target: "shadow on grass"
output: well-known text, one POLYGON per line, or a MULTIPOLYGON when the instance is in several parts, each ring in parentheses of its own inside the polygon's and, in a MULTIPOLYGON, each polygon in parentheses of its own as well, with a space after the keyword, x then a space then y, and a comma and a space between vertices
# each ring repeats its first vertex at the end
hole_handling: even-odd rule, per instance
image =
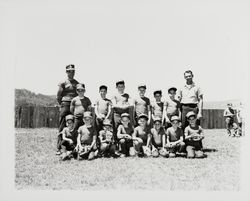
POLYGON ((217 149, 209 148, 205 148, 204 147, 203 152, 218 152, 218 150, 217 149))

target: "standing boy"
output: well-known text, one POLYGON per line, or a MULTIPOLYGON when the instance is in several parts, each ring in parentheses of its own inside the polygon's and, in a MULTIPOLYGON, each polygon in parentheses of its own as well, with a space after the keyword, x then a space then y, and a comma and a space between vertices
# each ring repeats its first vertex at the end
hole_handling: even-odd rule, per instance
POLYGON ((175 116, 177 115, 171 117, 171 123, 172 127, 169 127, 166 132, 166 137, 164 135, 163 139, 163 143, 165 144, 165 140, 167 136, 167 140, 166 147, 169 151, 169 157, 171 158, 176 157, 176 154, 183 154, 183 152, 185 148, 185 144, 183 141, 183 130, 179 127, 180 121, 180 120, 179 116, 175 116))
POLYGON ((74 127, 74 116, 70 114, 65 117, 66 119, 66 126, 68 126, 64 128, 61 133, 62 133, 62 142, 61 146, 62 148, 62 152, 61 156, 62 160, 65 160, 69 158, 76 145, 77 141, 77 131, 73 129, 74 127))
POLYGON ((84 124, 83 120, 83 116, 84 112, 89 111, 91 111, 91 102, 89 98, 85 96, 85 92, 86 92, 84 84, 77 84, 77 94, 79 95, 72 99, 70 106, 70 110, 72 114, 74 114, 75 119, 74 126, 74 130, 78 130, 78 128, 84 124))
POLYGON ((162 91, 160 90, 156 90, 155 92, 154 90, 153 96, 154 94, 155 101, 153 101, 151 102, 152 118, 153 122, 155 119, 156 118, 160 118, 161 120, 162 125, 164 122, 163 110, 164 104, 161 99, 162 97, 162 91))
POLYGON ((169 154, 168 153, 165 148, 165 144, 163 142, 163 136, 165 135, 165 131, 163 127, 162 126, 162 119, 160 117, 156 117, 154 120, 154 126, 155 127, 151 128, 151 133, 150 138, 152 150, 151 151, 153 157, 158 157, 160 155, 164 157, 165 157, 169 154))
POLYGON ((165 119, 166 124, 166 128, 168 128, 172 126, 170 120, 172 116, 179 116, 177 117, 181 118, 181 110, 180 112, 181 106, 179 101, 175 99, 177 89, 174 87, 172 87, 168 89, 168 93, 169 97, 164 103, 163 114, 165 115, 163 115, 165 119))
POLYGON ((78 158, 80 159, 82 158, 90 160, 94 159, 97 155, 97 145, 96 147, 97 132, 92 123, 93 119, 91 112, 87 111, 88 112, 84 112, 84 125, 80 126, 78 130, 77 144, 76 149, 78 152, 78 158))
POLYGON ((133 141, 135 149, 138 154, 138 156, 142 157, 145 153, 146 156, 150 156, 151 154, 149 149, 150 137, 150 129, 148 125, 147 124, 148 119, 149 119, 147 115, 143 114, 141 114, 138 118, 138 124, 139 124, 134 130, 134 132, 132 136, 133 141))
POLYGON ((235 113, 231 103, 229 103, 228 102, 227 107, 224 111, 224 112, 223 116, 225 117, 226 125, 227 132, 229 136, 235 136, 237 135, 237 131, 238 127, 236 123, 234 121, 235 113), (233 130, 233 133, 231 133, 231 130, 233 130))
POLYGON ((97 130, 98 132, 102 129, 103 125, 103 121, 106 119, 110 119, 111 117, 111 107, 112 105, 111 100, 110 100, 106 98, 107 92, 107 86, 103 85, 102 84, 99 88, 99 92, 101 97, 97 100, 94 106, 95 107, 96 123, 97 130))
POLYGON ((122 124, 118 126, 117 133, 117 135, 118 141, 121 147, 121 153, 120 157, 123 157, 131 155, 134 156, 135 154, 134 147, 133 149, 133 144, 132 135, 134 131, 134 129, 131 123, 130 122, 130 115, 127 113, 123 113, 121 116, 121 122, 122 124))
POLYGON ((204 154, 202 150, 201 141, 204 139, 203 130, 197 123, 197 119, 196 115, 193 111, 189 111, 186 116, 190 125, 185 128, 185 139, 187 155, 187 158, 203 158, 204 156, 204 154))
POLYGON ((112 132, 111 131, 112 125, 109 119, 105 119, 103 122, 103 131, 102 129, 99 133, 100 145, 100 155, 116 157, 115 151, 116 147, 114 143, 114 137, 112 132))
POLYGON ((144 114, 148 116, 149 118, 147 123, 149 126, 151 118, 151 113, 150 102, 149 98, 145 97, 146 89, 146 85, 142 84, 138 86, 138 88, 139 96, 135 98, 134 102, 135 112, 135 119, 136 123, 138 121, 138 117, 142 114, 144 114))

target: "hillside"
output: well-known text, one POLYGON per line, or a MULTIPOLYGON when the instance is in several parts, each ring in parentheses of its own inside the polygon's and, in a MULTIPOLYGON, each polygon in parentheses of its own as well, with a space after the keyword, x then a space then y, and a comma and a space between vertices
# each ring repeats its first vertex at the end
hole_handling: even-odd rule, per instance
POLYGON ((18 106, 30 106, 34 105, 39 106, 53 106, 57 105, 56 96, 54 95, 55 96, 44 95, 39 93, 37 94, 26 89, 15 89, 15 105, 18 106))

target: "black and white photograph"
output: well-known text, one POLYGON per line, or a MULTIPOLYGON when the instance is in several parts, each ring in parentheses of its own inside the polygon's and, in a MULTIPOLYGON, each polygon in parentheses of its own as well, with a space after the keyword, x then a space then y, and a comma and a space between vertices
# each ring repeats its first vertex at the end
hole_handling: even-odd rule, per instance
POLYGON ((122 200, 147 199, 200 200, 249 200, 249 136, 247 123, 249 99, 249 65, 250 45, 249 17, 250 5, 248 0, 220 0, 216 1, 180 0, 175 1, 151 0, 117 1, 113 0, 51 1, 5 1, 0 1, 1 74, 0 85, 2 110, 0 116, 2 125, 0 153, 1 159, 1 200, 64 200, 87 199, 122 200))

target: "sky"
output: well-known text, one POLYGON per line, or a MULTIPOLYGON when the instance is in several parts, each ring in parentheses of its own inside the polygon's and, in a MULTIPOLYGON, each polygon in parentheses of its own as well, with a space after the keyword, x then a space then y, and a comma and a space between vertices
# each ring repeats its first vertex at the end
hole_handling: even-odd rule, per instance
POLYGON ((242 99, 246 92, 249 61, 249 26, 248 1, 212 1, 186 1, 182 0, 172 1, 108 1, 70 1, 71 3, 62 2, 34 1, 23 1, 27 3, 10 3, 6 5, 3 13, 2 26, 6 40, 3 44, 8 44, 9 49, 6 53, 11 62, 7 65, 13 67, 14 81, 14 88, 25 88, 34 92, 50 95, 55 95, 58 88, 58 83, 66 78, 65 66, 69 64, 75 64, 76 70, 76 79, 86 85, 86 95, 92 99, 98 97, 98 87, 103 84, 108 86, 108 98, 115 92, 115 82, 119 79, 124 79, 126 83, 126 91, 132 96, 136 96, 138 84, 145 83, 147 87, 147 95, 151 98, 154 90, 161 89, 166 94, 168 88, 172 86, 180 87, 186 84, 183 75, 185 70, 192 70, 194 74, 194 80, 202 89, 205 101, 218 101, 236 99, 242 99))

